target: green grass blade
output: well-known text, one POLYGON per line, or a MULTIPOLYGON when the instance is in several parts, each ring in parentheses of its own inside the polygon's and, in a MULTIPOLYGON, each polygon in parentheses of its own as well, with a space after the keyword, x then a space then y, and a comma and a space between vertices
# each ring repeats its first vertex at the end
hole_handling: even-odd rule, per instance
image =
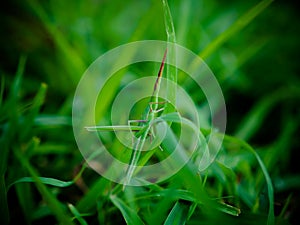
POLYGON ((287 210, 292 198, 293 194, 291 193, 288 197, 286 201, 285 202, 284 207, 283 207, 281 212, 280 213, 279 218, 283 218, 287 210))
POLYGON ((195 202, 191 204, 188 211, 187 220, 189 220, 194 213, 197 207, 197 203, 195 202))
POLYGON ((43 83, 42 83, 40 88, 33 101, 33 103, 29 112, 27 116, 26 116, 22 125, 23 129, 20 136, 21 141, 23 141, 27 139, 30 135, 30 130, 31 130, 34 123, 35 118, 38 114, 40 110, 40 108, 44 102, 45 97, 46 95, 47 85, 43 83))
POLYGON ((274 194, 272 182, 267 170, 259 156, 256 152, 250 145, 246 144, 249 150, 250 151, 254 154, 261 168, 266 180, 268 193, 269 203, 268 224, 267 222, 268 225, 273 225, 275 221, 274 212, 274 194))
MULTIPOLYGON (((154 192, 153 198, 157 193, 156 197, 159 196, 160 198, 159 200, 159 204, 155 207, 155 211, 151 213, 149 213, 149 215, 147 218, 147 224, 163 224, 168 214, 171 210, 173 206, 175 201, 177 200, 176 197, 173 196, 173 194, 176 190, 177 189, 169 188, 162 191, 154 192), (159 193, 163 193, 162 197, 161 195, 160 197, 159 194, 159 193)), ((147 201, 149 199, 151 199, 151 197, 146 199, 145 201, 147 201)))
POLYGON ((45 200, 48 206, 53 213, 56 218, 59 222, 60 224, 67 225, 72 225, 74 224, 69 216, 66 212, 62 207, 61 204, 53 195, 41 181, 37 173, 33 167, 32 167, 28 161, 19 151, 15 149, 14 151, 15 155, 23 166, 27 169, 30 175, 31 175, 35 182, 35 184, 38 190, 45 200))
MULTIPOLYGON (((84 164, 79 172, 72 181, 62 181, 57 179, 44 177, 39 177, 41 183, 48 185, 52 185, 51 186, 63 188, 64 187, 68 187, 72 185, 76 182, 77 179, 79 179, 86 168, 86 167, 84 164)), ((28 183, 35 182, 34 178, 32 177, 23 177, 19 179, 8 185, 8 189, 9 189, 14 185, 20 183, 28 183)), ((37 146, 35 146, 33 147, 37 148, 37 146)), ((34 138, 33 140, 35 140, 34 138)))
POLYGON ((238 144, 247 151, 253 154, 255 157, 264 175, 266 182, 268 192, 269 204, 268 220, 267 223, 269 225, 273 225, 275 220, 274 211, 274 194, 273 185, 271 179, 267 170, 263 162, 260 157, 254 149, 247 143, 239 139, 226 135, 224 137, 224 141, 226 141, 232 143, 238 144))
POLYGON ((138 131, 142 130, 142 127, 140 126, 132 126, 120 125, 117 125, 113 126, 96 126, 86 127, 84 128, 88 131, 103 131, 101 132, 110 131, 138 131))
POLYGON ((226 30, 221 34, 213 41, 202 51, 200 52, 199 56, 204 59, 211 55, 217 49, 224 43, 241 30, 245 27, 251 22, 269 6, 273 1, 274 0, 263 0, 256 5, 243 15, 236 21, 226 30))
POLYGON ((51 20, 41 5, 40 2, 33 0, 35 1, 32 1, 28 2, 29 6, 33 9, 35 13, 43 24, 46 29, 52 37, 53 38, 55 43, 61 52, 62 55, 64 55, 64 59, 66 60, 65 64, 68 71, 68 74, 70 77, 71 84, 75 86, 75 85, 79 80, 82 73, 83 73, 86 66, 84 62, 81 58, 79 54, 71 47, 67 40, 57 27, 51 20))
POLYGON ((76 208, 72 204, 68 204, 68 206, 70 210, 75 217, 81 225, 88 225, 84 218, 82 218, 82 216, 76 208))
POLYGON ((52 115, 38 114, 34 120, 34 125, 47 128, 57 126, 72 126, 72 118, 68 116, 52 115))
POLYGON ((18 95, 21 88, 21 84, 25 69, 26 62, 27 58, 26 56, 21 56, 19 60, 18 68, 17 69, 16 76, 14 80, 13 85, 12 85, 10 94, 11 98, 13 95, 16 100, 18 95))
POLYGON ((173 21, 171 14, 170 7, 169 9, 168 1, 166 0, 162 0, 164 15, 165 28, 167 36, 167 41, 169 42, 176 43, 176 38, 174 26, 173 21))
POLYGON ((132 225, 141 225, 145 224, 143 222, 138 215, 136 211, 132 209, 124 203, 121 199, 114 195, 111 195, 110 198, 112 202, 121 212, 127 224, 132 225))
POLYGON ((105 194, 110 186, 111 182, 104 178, 99 178, 99 179, 95 181, 95 182, 89 190, 80 200, 76 205, 76 208, 81 212, 88 212, 92 207, 96 206, 96 203, 99 196, 105 195, 105 194))
POLYGON ((286 88, 280 89, 261 99, 246 115, 240 124, 234 136, 247 141, 248 140, 252 137, 259 128, 267 115, 275 105, 282 101, 284 101, 288 99, 299 99, 300 97, 300 89, 297 87, 288 87, 286 88))
POLYGON ((23 75, 25 68, 26 60, 26 56, 19 57, 20 58, 15 78, 11 87, 9 95, 9 99, 5 103, 5 107, 9 107, 9 123, 7 129, 3 131, 0 140, 1 151, 0 152, 0 200, 1 198, 0 204, 0 208, 2 219, 2 224, 9 224, 9 213, 7 201, 7 192, 6 187, 5 176, 7 168, 7 161, 11 144, 13 142, 13 138, 15 134, 15 127, 17 127, 18 115, 18 95, 20 91, 21 87, 21 83, 23 75))
MULTIPOLYGON (((73 183, 74 185, 74 181, 67 181, 69 182, 58 180, 58 179, 43 177, 39 177, 39 179, 41 183, 57 187, 67 187, 72 185, 73 183)), ((35 179, 31 177, 24 177, 17 180, 8 186, 8 189, 14 185, 20 183, 24 183, 33 182, 34 184, 35 180, 35 179)))
POLYGON ((26 183, 21 183, 23 184, 16 185, 15 188, 17 195, 19 203, 25 218, 26 224, 32 224, 32 218, 31 218, 34 211, 34 203, 32 200, 34 197, 32 187, 30 184, 26 183))
MULTIPOLYGON (((176 86, 173 85, 177 83, 177 68, 170 65, 167 63, 171 63, 175 65, 176 65, 176 51, 175 46, 171 44, 176 42, 176 38, 174 26, 172 17, 170 9, 167 0, 162 0, 164 15, 165 28, 167 36, 167 43, 168 41, 167 48, 168 50, 167 55, 166 74, 167 80, 173 81, 167 83, 167 98, 170 102, 175 103, 176 101, 176 86)), ((165 109, 165 113, 169 113, 173 111, 172 107, 168 104, 167 104, 165 109)))
POLYGON ((233 216, 239 216, 241 212, 242 211, 238 208, 228 204, 224 203, 220 202, 222 203, 218 203, 217 208, 220 211, 233 216))
POLYGON ((188 215, 188 206, 185 204, 179 201, 177 201, 169 214, 165 222, 164 221, 164 225, 183 225, 186 223, 188 215))

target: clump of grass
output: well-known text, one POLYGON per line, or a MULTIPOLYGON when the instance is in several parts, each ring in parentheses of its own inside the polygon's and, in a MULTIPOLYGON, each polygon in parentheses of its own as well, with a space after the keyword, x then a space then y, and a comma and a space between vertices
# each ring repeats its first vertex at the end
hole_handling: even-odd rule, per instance
MULTIPOLYGON (((190 162, 175 175, 164 182, 138 187, 127 186, 124 191, 121 186, 97 175, 84 163, 74 141, 71 126, 71 101, 75 85, 89 60, 84 61, 79 52, 90 52, 100 48, 98 54, 120 43, 116 41, 122 32, 114 24, 122 23, 122 18, 131 18, 140 16, 138 21, 127 29, 134 30, 129 40, 147 39, 153 37, 176 43, 175 33, 176 21, 181 20, 176 1, 170 11, 167 1, 140 4, 142 14, 131 15, 133 11, 138 12, 132 2, 124 4, 119 0, 121 17, 115 16, 115 7, 110 2, 101 2, 97 7, 70 2, 62 3, 75 8, 78 15, 69 16, 53 3, 41 3, 31 1, 24 11, 35 17, 49 39, 44 48, 49 48, 57 54, 47 59, 42 52, 29 53, 27 58, 21 56, 15 76, 4 76, 6 72, 2 71, 0 95, 0 200, 1 224, 17 223, 17 218, 24 220, 28 224, 48 223, 73 224, 113 224, 117 223, 138 224, 214 224, 218 223, 239 224, 288 224, 294 222, 287 216, 294 212, 296 207, 291 192, 299 190, 298 176, 290 166, 291 150, 298 144, 294 137, 299 128, 299 115, 293 111, 300 95, 299 78, 292 76, 283 81, 282 74, 274 72, 268 82, 271 83, 273 78, 289 84, 273 92, 268 92, 247 106, 248 114, 239 113, 239 118, 230 123, 233 113, 229 109, 229 127, 234 135, 225 135, 222 148, 215 161, 207 170, 199 173, 197 166, 190 162), (266 144, 263 132, 268 117, 277 119, 276 114, 270 115, 279 106, 284 109, 277 113, 281 116, 278 123, 280 129, 274 138, 266 144), (32 64, 40 63, 37 74, 49 74, 43 78, 49 85, 43 83, 33 92, 31 82, 37 78, 33 76, 32 64), (94 29, 80 33, 68 28, 64 21, 77 25, 82 23, 94 29), (57 81, 62 74, 66 74, 70 82, 64 82, 56 86, 57 81), (106 18, 102 17, 97 8, 107 8, 106 18), (61 67, 57 70, 57 57, 61 67), (89 46, 85 51, 80 46, 89 46), (101 27, 105 32, 98 34, 101 27), (108 44, 106 48, 99 43, 108 44), (252 146, 245 141, 256 144, 252 146), (26 61, 28 68, 25 73, 26 61), (152 33, 150 27, 156 31, 152 33)), ((205 9, 197 19, 205 24, 200 24, 191 17, 185 17, 186 24, 181 26, 192 27, 179 37, 191 41, 190 37, 196 39, 189 44, 199 51, 199 42, 203 42, 206 46, 198 55, 207 58, 212 68, 224 75, 218 77, 227 99, 240 107, 241 101, 231 100, 238 96, 232 93, 244 94, 248 87, 252 88, 250 96, 257 95, 254 90, 268 88, 258 81, 251 83, 251 73, 246 68, 248 61, 259 56, 260 50, 271 44, 263 39, 239 56, 234 50, 237 44, 244 48, 253 29, 255 34, 263 26, 255 21, 265 22, 263 16, 272 1, 264 0, 236 19, 236 12, 241 12, 242 5, 215 8, 213 3, 205 3, 205 9), (211 13, 216 18, 231 18, 232 24, 225 31, 214 38, 207 30, 215 24, 223 26, 222 21, 205 15, 211 13), (197 36, 198 29, 202 37, 197 36), (233 39, 235 45, 229 44, 233 39), (243 29, 249 25, 251 29, 243 29)), ((124 75, 130 74, 126 71, 112 80, 113 85, 105 91, 105 100, 99 109, 99 117, 104 117, 124 75)), ((162 146, 167 153, 177 144, 176 136, 170 131, 162 146)), ((178 122, 178 118, 172 114, 172 109, 166 109, 166 113, 161 115, 171 124, 178 122)), ((166 74, 168 78, 181 84, 175 68, 168 67, 166 74)), ((202 129, 199 133, 204 139, 210 136, 209 130, 202 129)), ((176 60, 176 52, 168 49, 170 60, 176 60)), ((201 99, 195 94, 195 101, 199 102, 198 110, 202 112, 201 99)), ((171 85, 168 91, 171 100, 175 95, 171 85)), ((187 89, 198 92, 189 83, 185 83, 187 89)), ((264 50, 270 58, 273 51, 264 50)), ((145 164, 149 159, 145 157, 141 162, 145 164)), ((179 157, 175 159, 180 163, 183 159, 179 157)), ((32 29, 33 34, 41 31, 32 29)), ((30 44, 28 39, 23 45, 30 44)), ((192 14, 194 9, 188 9, 192 14)))

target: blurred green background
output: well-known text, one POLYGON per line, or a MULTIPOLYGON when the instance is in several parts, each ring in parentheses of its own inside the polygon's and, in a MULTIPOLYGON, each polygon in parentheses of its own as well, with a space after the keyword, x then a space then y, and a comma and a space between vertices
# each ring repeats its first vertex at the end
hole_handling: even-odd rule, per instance
MULTIPOLYGON (((158 40, 166 40, 163 9, 161 1, 82 0, 76 1, 65 0, 61 1, 21 1, 13 0, 2 4, 0 10, 0 29, 1 53, 0 57, 1 91, 0 129, 1 141, 1 205, 3 221, 7 220, 7 208, 11 217, 11 224, 17 223, 20 218, 27 224, 55 224, 53 209, 38 192, 46 194, 32 184, 22 183, 7 187, 20 177, 32 175, 27 169, 33 167, 41 176, 64 180, 72 180, 83 164, 83 160, 76 146, 71 125, 72 100, 76 86, 86 68, 98 57, 113 48, 132 41, 153 39, 158 40), (33 100, 42 83, 46 83, 47 90, 42 104, 33 100), (14 151, 20 151, 27 160, 20 170, 20 161, 14 151), (16 74, 16 70, 22 71, 24 65, 24 73, 22 79, 16 74), (28 161, 29 167, 24 166, 28 161), (29 151, 31 145, 35 146, 29 151)), ((191 0, 183 1, 175 0, 168 3, 172 14, 178 43, 203 56, 206 62, 217 77, 226 99, 227 113, 227 134, 243 139, 259 151, 272 179, 275 195, 275 215, 279 224, 295 224, 298 219, 299 203, 300 172, 299 165, 300 131, 299 127, 300 119, 300 66, 299 62, 300 32, 299 9, 297 2, 279 0, 272 3, 243 29, 233 30, 226 40, 213 49, 211 44, 260 1, 249 1, 191 0)), ((65 205, 67 202, 76 205, 93 185, 98 182, 99 176, 87 168, 78 184, 64 188, 54 187, 47 187, 57 201, 65 205)), ((106 200, 97 202, 98 210, 86 211, 88 224, 115 224, 124 222, 120 213, 106 200)), ((263 185, 257 188, 260 175, 246 166, 238 176, 244 176, 249 168, 249 186, 254 185, 258 200, 260 192, 265 192, 263 185)), ((266 207, 245 203, 246 212, 251 212, 255 215, 266 215, 266 207)), ((188 223, 196 225, 200 214, 194 213, 188 223)), ((146 213, 133 207, 147 224, 146 213)), ((218 192, 220 187, 213 182, 210 189, 218 192)), ((248 224, 247 218, 237 224, 248 224)), ((85 224, 77 218, 76 223, 85 224)), ((244 202, 248 202, 238 195, 244 202)))

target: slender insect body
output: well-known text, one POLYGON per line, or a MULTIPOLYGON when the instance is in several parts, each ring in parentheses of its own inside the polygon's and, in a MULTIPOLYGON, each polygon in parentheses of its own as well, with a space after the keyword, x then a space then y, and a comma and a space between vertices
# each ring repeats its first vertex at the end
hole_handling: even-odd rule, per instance
MULTIPOLYGON (((154 131, 153 126, 158 113, 163 111, 165 107, 159 108, 159 104, 164 104, 167 102, 159 102, 159 92, 162 74, 164 69, 165 61, 167 53, 167 49, 166 48, 159 70, 154 86, 153 90, 152 95, 148 104, 141 119, 139 120, 128 121, 128 126, 120 126, 121 130, 128 130, 131 132, 136 132, 135 136, 136 138, 135 142, 133 145, 133 151, 130 158, 129 164, 127 168, 124 183, 123 189, 130 184, 133 176, 135 172, 138 165, 139 160, 144 147, 148 136, 154 136, 154 131), (136 122, 139 124, 136 126, 132 126, 131 123, 136 122)), ((85 127, 89 131, 109 131, 110 128, 112 132, 115 131, 114 127, 104 126, 97 126, 95 127, 85 127)))

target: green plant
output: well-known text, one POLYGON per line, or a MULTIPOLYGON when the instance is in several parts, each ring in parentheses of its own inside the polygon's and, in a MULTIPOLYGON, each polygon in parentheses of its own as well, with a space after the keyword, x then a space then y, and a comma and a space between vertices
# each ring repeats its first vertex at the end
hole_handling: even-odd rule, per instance
MULTIPOLYGON (((19 216, 28 224, 50 223, 71 224, 177 224, 216 224, 221 222, 231 224, 289 224, 295 222, 287 216, 297 211, 299 176, 293 167, 293 150, 299 146, 296 135, 299 130, 298 104, 300 93, 297 72, 298 65, 293 63, 292 57, 299 44, 294 39, 295 30, 286 25, 290 18, 294 19, 294 11, 288 7, 278 10, 279 3, 266 0, 256 4, 249 10, 251 2, 244 4, 234 1, 227 4, 215 1, 173 1, 168 9, 167 1, 137 2, 123 2, 118 0, 113 4, 107 1, 87 3, 67 1, 53 2, 29 1, 25 3, 10 3, 25 14, 24 18, 1 13, 3 20, 9 22, 2 27, 14 27, 15 37, 24 37, 19 40, 13 36, 9 39, 17 53, 24 53, 28 57, 21 56, 16 74, 12 77, 11 67, 15 67, 17 54, 5 45, 1 46, 7 57, 1 64, 0 115, 0 198, 1 224, 16 223, 19 216), (130 41, 153 38, 177 42, 198 52, 201 57, 205 58, 219 80, 228 104, 228 133, 234 135, 225 135, 221 150, 213 164, 205 171, 199 174, 195 165, 189 163, 175 175, 162 183, 139 187, 128 186, 122 191, 122 186, 102 178, 85 164, 74 140, 71 125, 71 104, 75 87, 86 66, 100 54, 120 44, 130 41), (284 28, 286 29, 285 43, 275 36, 284 28), (277 45, 286 50, 277 55, 277 45), (278 15, 275 22, 270 21, 270 15, 278 15), (128 19, 132 22, 127 27, 122 22, 128 19), (116 15, 116 4, 120 10, 116 15), (197 9, 203 9, 200 14, 197 9)), ((98 118, 106 117, 112 100, 127 78, 142 73, 138 66, 132 70, 123 71, 112 79, 109 88, 105 89, 97 113, 98 118)), ((167 65, 166 73, 169 78, 196 94, 192 96, 197 105, 204 124, 209 124, 202 95, 194 87, 192 82, 186 81, 181 72, 167 65)), ((161 147, 168 153, 176 143, 176 136, 170 132, 161 147)), ((161 116, 171 124, 177 123, 179 119, 168 106, 161 116)), ((201 129, 202 138, 210 137, 209 129, 201 129)), ((142 157, 141 164, 147 163, 150 157, 142 157)), ((113 141, 112 145, 116 150, 119 144, 113 141)), ((168 94, 174 97, 174 90, 170 89, 168 94)), ((131 152, 127 151, 125 157, 129 158, 131 152)), ((176 53, 169 49, 173 58, 176 53)), ((7 35, 4 29, 2 37, 7 35)), ((178 164, 183 159, 177 158, 178 164)))

